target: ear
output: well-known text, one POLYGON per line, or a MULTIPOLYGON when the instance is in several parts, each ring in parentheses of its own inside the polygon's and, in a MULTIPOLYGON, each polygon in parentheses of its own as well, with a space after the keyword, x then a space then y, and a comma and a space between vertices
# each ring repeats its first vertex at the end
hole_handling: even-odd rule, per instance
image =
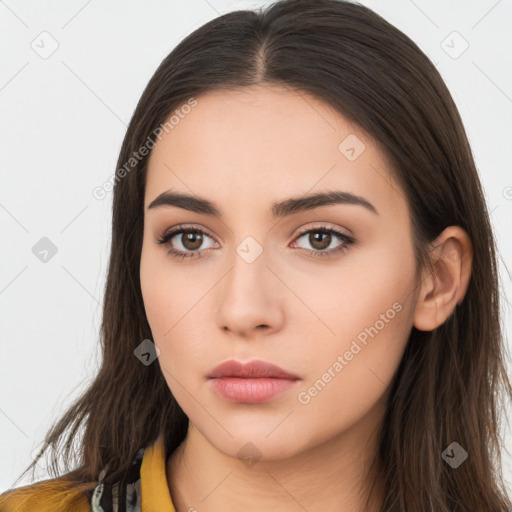
POLYGON ((462 302, 470 280, 473 251, 471 242, 465 230, 458 226, 449 226, 440 234, 432 244, 430 258, 432 265, 432 270, 428 268, 424 269, 415 311, 413 324, 418 330, 425 331, 433 330, 443 323, 453 312, 456 306, 462 302))

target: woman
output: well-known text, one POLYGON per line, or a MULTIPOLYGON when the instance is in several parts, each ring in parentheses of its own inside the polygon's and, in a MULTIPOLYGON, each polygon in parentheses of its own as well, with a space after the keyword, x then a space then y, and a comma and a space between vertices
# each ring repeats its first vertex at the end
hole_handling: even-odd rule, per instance
POLYGON ((512 395, 504 366, 495 247, 484 196, 460 116, 437 70, 412 41, 368 8, 336 0, 283 0, 260 12, 236 11, 212 20, 184 39, 160 65, 141 97, 124 139, 115 176, 112 243, 102 326, 103 362, 95 381, 48 434, 46 441, 54 450, 65 437, 67 457, 80 427, 84 429, 80 443, 81 465, 63 475, 2 495, 0 510, 187 511, 230 510, 505 511, 509 506, 499 469, 499 401, 512 395))

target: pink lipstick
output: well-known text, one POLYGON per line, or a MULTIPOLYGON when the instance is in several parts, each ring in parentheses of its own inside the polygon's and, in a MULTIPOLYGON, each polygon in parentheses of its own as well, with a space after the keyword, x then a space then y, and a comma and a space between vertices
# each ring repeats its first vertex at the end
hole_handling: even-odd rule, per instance
POLYGON ((227 400, 232 402, 253 404, 266 402, 296 385, 301 379, 297 375, 290 373, 275 365, 263 361, 255 360, 245 364, 234 360, 229 360, 215 367, 208 376, 211 385, 217 394, 227 400))

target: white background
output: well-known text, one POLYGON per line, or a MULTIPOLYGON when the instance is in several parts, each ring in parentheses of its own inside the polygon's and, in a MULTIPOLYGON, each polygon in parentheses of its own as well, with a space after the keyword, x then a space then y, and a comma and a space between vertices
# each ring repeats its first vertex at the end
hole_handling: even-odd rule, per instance
MULTIPOLYGON (((0 227, 1 231, 0 272, 1 349, 0 362, 0 492, 10 487, 29 463, 32 451, 41 443, 49 426, 92 379, 98 366, 98 332, 100 323, 102 296, 110 248, 111 192, 102 202, 92 197, 93 188, 104 183, 113 174, 125 129, 145 85, 163 59, 181 39, 206 22, 228 11, 266 3, 219 0, 116 1, 82 0, 41 2, 5 0, 0 2, 0 104, 2 119, 0 162, 0 227), (58 248, 56 255, 45 264, 33 255, 32 248, 43 237, 48 237, 58 248), (57 50, 44 60, 31 48, 46 37, 45 48, 51 48, 50 36, 39 36, 45 30, 58 44, 57 50)), ((505 335, 512 333, 510 308, 504 301, 511 296, 511 280, 505 265, 510 267, 512 244, 506 233, 512 233, 512 137, 512 79, 510 53, 512 46, 512 2, 508 0, 449 1, 437 0, 362 1, 411 37, 435 63, 446 82, 463 117, 487 197, 500 252, 505 335), (462 49, 465 41, 470 45, 457 59, 452 57, 462 49)), ((512 457, 505 457, 505 478, 512 483, 512 457)), ((508 430, 504 446, 511 452, 512 440, 508 430)))

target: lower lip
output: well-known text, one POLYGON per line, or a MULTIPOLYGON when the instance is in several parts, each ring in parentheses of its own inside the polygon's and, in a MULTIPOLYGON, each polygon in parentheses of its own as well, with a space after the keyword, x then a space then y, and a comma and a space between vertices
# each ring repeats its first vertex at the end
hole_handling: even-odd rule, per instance
POLYGON ((232 402, 257 404, 265 402, 288 390, 299 381, 280 378, 246 378, 224 377, 210 379, 211 384, 216 393, 227 400, 232 402))

